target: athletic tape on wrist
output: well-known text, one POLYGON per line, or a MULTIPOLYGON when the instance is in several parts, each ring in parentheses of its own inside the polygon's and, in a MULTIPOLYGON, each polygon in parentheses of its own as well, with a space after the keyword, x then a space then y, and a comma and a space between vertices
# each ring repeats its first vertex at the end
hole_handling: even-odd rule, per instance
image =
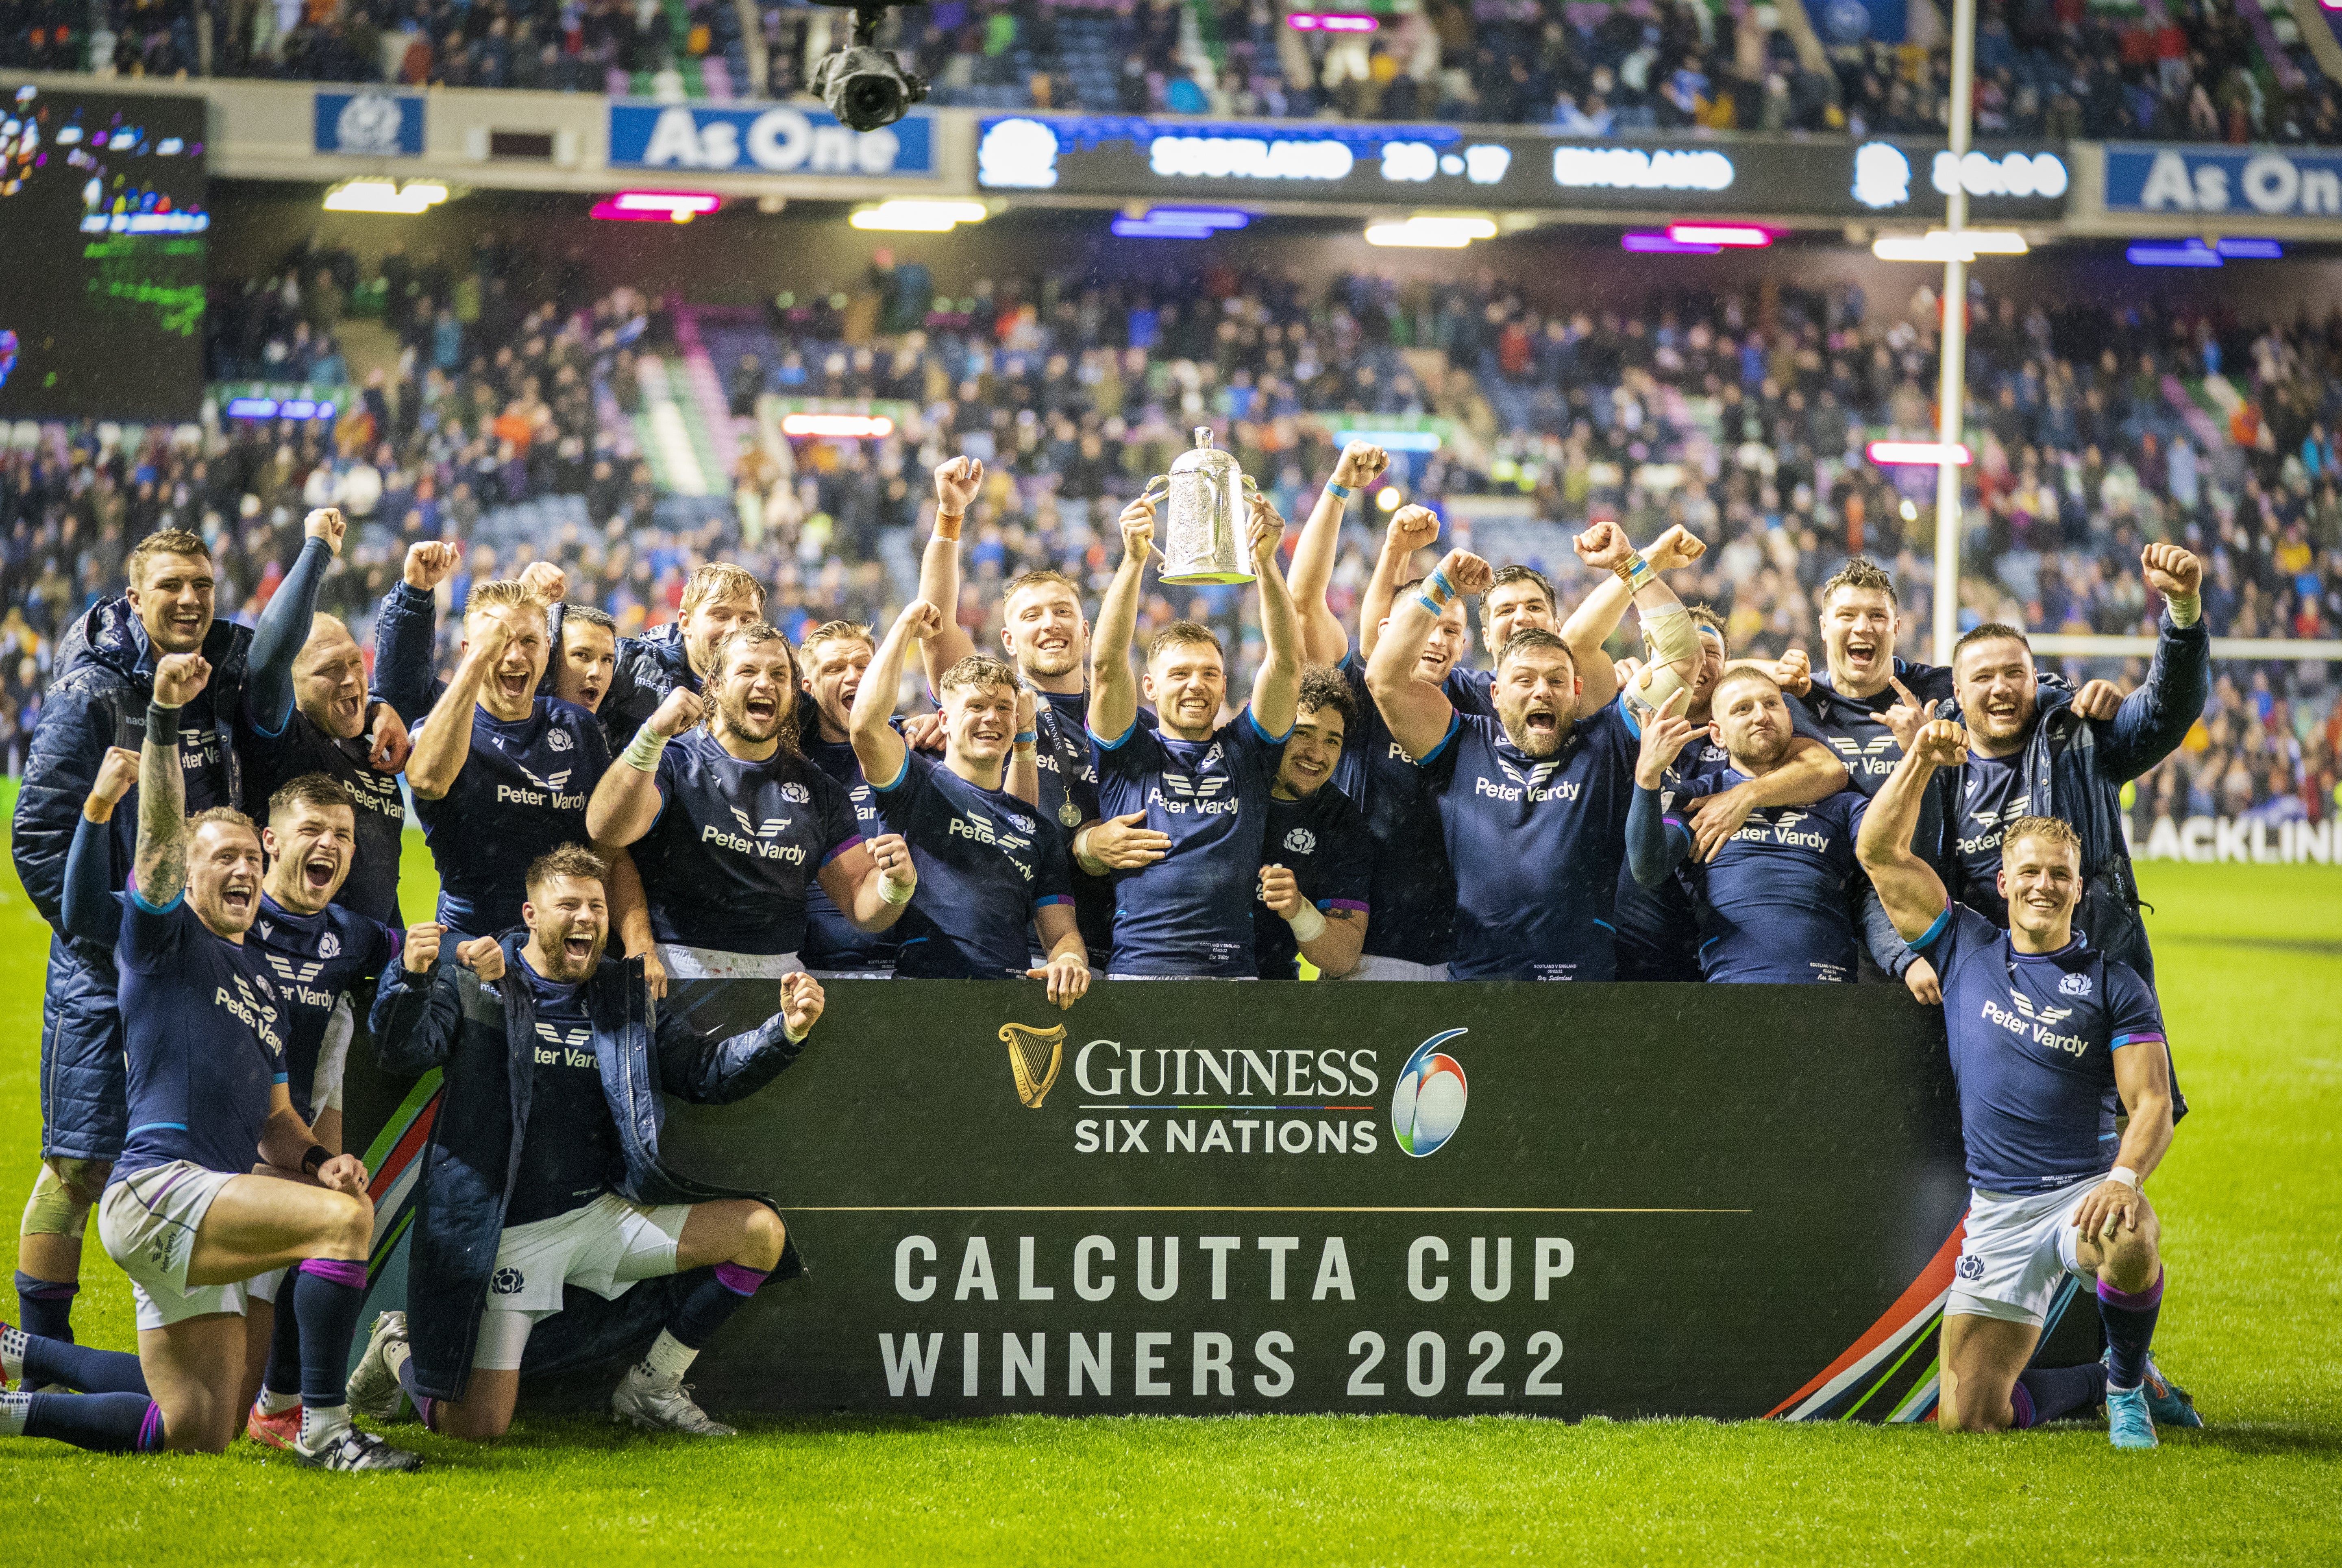
POLYGON ((2128 1167, 2117 1165, 2109 1171, 2107 1180, 2119 1182, 2129 1187, 2135 1191, 2138 1190, 2140 1180, 2137 1172, 2128 1167))
POLYGON ((964 512, 945 512, 939 509, 936 515, 934 532, 936 538, 948 541, 956 541, 960 538, 964 512))
POLYGON ((890 906, 900 906, 908 902, 916 892, 916 881, 906 883, 898 881, 888 873, 882 872, 879 883, 879 890, 883 900, 890 906))
POLYGON ((1289 923, 1296 941, 1305 943, 1315 940, 1325 932, 1327 923, 1324 914, 1313 905, 1305 905, 1301 910, 1290 920, 1289 923))
POLYGON ((2172 598, 2167 599, 2167 606, 2175 626, 2183 629, 2194 626, 2201 618, 2201 597, 2186 598, 2172 598))
POLYGON ((1632 552, 1625 562, 1614 569, 1616 576, 1632 590, 1637 590, 1656 581, 1656 573, 1639 552, 1632 552))
POLYGON ((670 738, 656 733, 646 720, 630 742, 622 756, 624 762, 638 770, 650 773, 657 771, 660 757, 670 738))
POLYGON ((1446 577, 1443 568, 1436 568, 1424 580, 1421 596, 1431 604, 1435 613, 1438 613, 1449 602, 1456 597, 1456 591, 1451 580, 1446 577))
POLYGON ((1356 493, 1352 488, 1329 480, 1324 487, 1325 494, 1333 496, 1345 502, 1356 493))

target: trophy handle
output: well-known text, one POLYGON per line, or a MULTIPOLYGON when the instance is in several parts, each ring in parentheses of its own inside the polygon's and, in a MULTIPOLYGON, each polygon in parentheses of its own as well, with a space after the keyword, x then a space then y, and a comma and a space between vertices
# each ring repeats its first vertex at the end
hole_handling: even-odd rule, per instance
POLYGON ((1140 500, 1153 500, 1167 497, 1170 487, 1169 475, 1159 474, 1148 479, 1142 490, 1140 500), (1158 492, 1157 486, 1162 487, 1158 492))

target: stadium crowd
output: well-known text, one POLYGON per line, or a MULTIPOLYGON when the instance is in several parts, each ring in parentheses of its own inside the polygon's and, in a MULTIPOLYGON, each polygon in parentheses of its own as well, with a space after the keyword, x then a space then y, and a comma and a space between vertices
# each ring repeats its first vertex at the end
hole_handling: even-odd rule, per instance
MULTIPOLYGON (((1055 5, 1046 0, 944 0, 899 14, 890 42, 936 81, 935 102, 990 107, 1550 125, 1569 135, 1748 130, 1923 135, 1943 131, 1950 67, 1932 7, 1916 6, 1910 42, 1847 41, 1793 31, 1766 8, 1666 0, 1655 6, 1546 0, 1503 5, 1442 0, 1383 18, 1373 34, 1294 29, 1263 0, 1055 5)), ((768 97, 801 91, 816 61, 844 38, 837 14, 801 0, 752 9, 705 0, 636 5, 610 0, 495 0, 467 6, 421 0, 312 0, 308 5, 230 5, 227 0, 108 1, 94 33, 81 7, 54 1, 16 5, 0 45, 0 65, 55 70, 105 65, 122 75, 218 74, 395 84, 748 97, 761 55, 768 97)), ((2068 0, 1986 0, 1977 30, 1977 130, 1985 136, 2342 144, 2342 98, 2283 11, 2191 0, 2116 15, 2068 0)))

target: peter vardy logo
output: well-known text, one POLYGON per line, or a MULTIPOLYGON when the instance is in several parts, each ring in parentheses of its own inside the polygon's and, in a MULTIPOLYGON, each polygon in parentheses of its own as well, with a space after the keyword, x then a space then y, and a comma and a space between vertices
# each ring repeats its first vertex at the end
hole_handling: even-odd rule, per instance
POLYGON ((1417 1047, 1405 1064, 1395 1085, 1392 1105, 1392 1131, 1400 1148, 1413 1157, 1426 1157, 1446 1145, 1459 1126, 1466 1106, 1467 1086, 1465 1072, 1455 1058, 1439 1049, 1469 1030, 1457 1028, 1435 1035, 1417 1047))
POLYGON ((323 967, 322 961, 299 963, 283 955, 269 952, 265 956, 269 964, 284 980, 296 984, 305 984, 315 980, 323 967))
POLYGON ((2053 1025, 2071 1015, 2075 1009, 2052 1007, 2046 1004, 2036 1005, 2022 990, 2012 990, 2011 999, 2017 1013, 2027 1020, 2045 1025, 2053 1025))
POLYGON ((729 808, 744 832, 756 839, 770 839, 783 831, 788 827, 789 818, 765 819, 760 826, 737 806, 729 808))

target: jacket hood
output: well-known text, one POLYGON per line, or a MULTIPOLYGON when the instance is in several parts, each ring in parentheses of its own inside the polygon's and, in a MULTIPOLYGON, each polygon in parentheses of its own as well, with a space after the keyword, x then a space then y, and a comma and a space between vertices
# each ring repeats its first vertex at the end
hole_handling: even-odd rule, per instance
MULTIPOLYGON (((55 661, 55 678, 61 679, 83 664, 98 664, 128 681, 150 682, 156 656, 145 628, 123 593, 100 600, 73 624, 60 641, 55 661)), ((215 618, 200 650, 216 671, 239 651, 240 638, 248 638, 249 631, 232 621, 215 618)))
POLYGON ((652 629, 635 640, 645 650, 665 666, 679 679, 688 679, 691 674, 689 658, 679 621, 671 621, 652 629))

